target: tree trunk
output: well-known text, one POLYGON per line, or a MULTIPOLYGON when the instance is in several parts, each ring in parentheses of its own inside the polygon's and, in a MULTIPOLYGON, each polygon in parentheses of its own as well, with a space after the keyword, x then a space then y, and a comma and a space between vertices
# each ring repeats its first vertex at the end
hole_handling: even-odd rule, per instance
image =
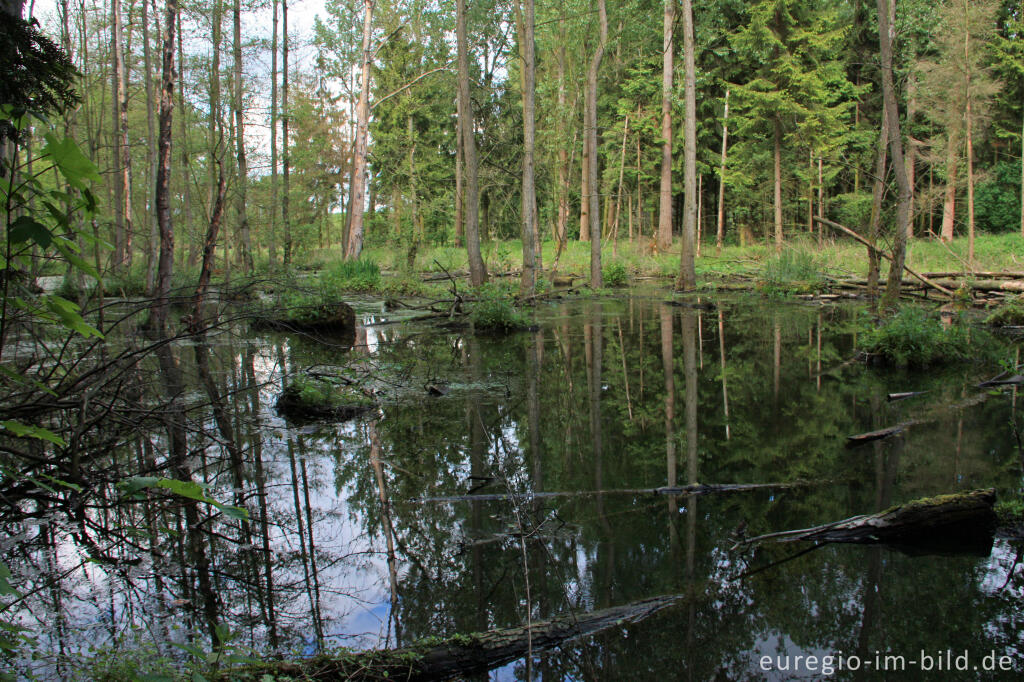
POLYGON ((278 0, 273 0, 271 78, 270 129, 271 169, 270 190, 271 194, 269 215, 268 258, 272 265, 276 263, 276 230, 279 206, 278 187, 278 151, 277 147, 278 89, 278 0))
POLYGON ((114 97, 114 128, 116 132, 115 152, 118 158, 115 167, 118 175, 114 185, 118 204, 116 208, 115 258, 114 269, 120 270, 130 265, 133 227, 131 205, 131 151, 129 142, 127 77, 124 56, 121 0, 112 0, 113 24, 112 29, 114 97))
POLYGON ((673 199, 672 192, 672 118, 671 105, 674 69, 673 38, 676 0, 665 0, 663 22, 662 96, 661 105, 661 133, 662 141, 660 175, 658 236, 657 243, 659 251, 668 251, 672 245, 673 199))
POLYGON ((288 0, 282 0, 282 102, 281 110, 282 132, 282 174, 283 194, 281 203, 282 209, 282 222, 284 231, 283 262, 286 269, 291 265, 293 247, 289 209, 290 198, 289 157, 289 122, 290 118, 289 103, 289 67, 288 4, 288 0))
MULTIPOLYGON (((868 234, 868 257, 867 292, 869 297, 877 296, 877 290, 879 278, 879 257, 877 249, 877 245, 880 232, 882 203, 884 195, 887 166, 888 127, 883 124, 879 137, 874 170, 873 191, 872 204, 868 234)), ((883 121, 888 117, 883 103, 883 121)))
POLYGON ((456 97, 457 118, 455 127, 456 137, 455 196, 455 248, 460 248, 464 245, 465 221, 464 207, 465 201, 465 190, 463 174, 464 161, 463 163, 464 154, 461 125, 461 104, 460 99, 456 97))
POLYGON ((524 136, 522 178, 521 205, 523 264, 520 291, 521 296, 531 295, 535 291, 536 277, 536 251, 538 235, 534 170, 535 132, 535 54, 534 31, 534 0, 524 0, 521 14, 522 22, 520 51, 523 59, 522 72, 523 131, 524 136))
POLYGON ((908 140, 906 152, 906 159, 908 182, 911 188, 910 219, 908 225, 908 231, 906 235, 908 242, 915 236, 913 227, 915 211, 914 193, 917 149, 915 140, 912 136, 911 127, 917 112, 917 82, 913 72, 908 75, 906 90, 907 90, 907 103, 906 124, 908 128, 908 140))
POLYGON ((458 69, 459 123, 463 143, 465 179, 465 204, 464 211, 466 244, 468 255, 471 282, 473 286, 479 286, 487 280, 487 271, 480 252, 480 232, 479 225, 480 197, 478 187, 478 165, 474 132, 474 119, 470 91, 469 54, 466 21, 466 0, 456 0, 457 20, 456 24, 458 69))
POLYGON ((145 197, 146 215, 148 216, 149 228, 148 252, 146 274, 146 292, 151 296, 154 291, 157 261, 159 257, 159 227, 156 214, 154 198, 156 180, 157 154, 156 133, 156 115, 152 82, 153 77, 148 8, 151 0, 142 0, 142 29, 147 128, 147 186, 145 197))
POLYGON ((684 97, 685 101, 684 138, 684 173, 685 197, 680 272, 676 285, 678 289, 692 290, 696 285, 696 277, 694 259, 694 245, 696 237, 697 191, 696 162, 696 116, 694 34, 692 0, 683 0, 684 64, 684 97))
POLYGON ((954 228, 957 170, 957 149, 959 145, 957 128, 953 127, 949 132, 946 167, 946 184, 944 194, 943 211, 940 236, 943 241, 950 242, 954 237, 954 228))
POLYGON ((235 0, 233 11, 234 103, 237 164, 237 194, 238 228, 241 244, 242 263, 244 274, 251 275, 254 267, 249 225, 246 206, 247 196, 247 164, 244 129, 242 49, 241 48, 241 0, 235 0))
POLYGON ((774 121, 774 222, 775 248, 777 252, 781 252, 783 243, 782 193, 781 170, 781 152, 782 130, 781 122, 777 116, 774 121))
POLYGON ((178 11, 177 0, 166 0, 164 36, 162 51, 162 76, 159 121, 158 160, 156 190, 156 204, 160 235, 160 249, 155 300, 151 315, 151 326, 159 332, 165 331, 174 256, 174 235, 171 220, 169 183, 171 168, 171 131, 173 107, 173 97, 176 73, 174 64, 175 42, 175 28, 178 11))
POLYGON ((607 41, 608 31, 605 0, 598 0, 599 26, 599 40, 588 70, 586 107, 589 111, 590 126, 586 136, 586 143, 589 151, 590 163, 588 167, 589 207, 590 236, 591 240, 590 278, 591 286, 596 289, 603 286, 601 262, 601 228, 599 211, 598 182, 597 127, 597 78, 607 41))
POLYGON ((729 99, 729 91, 727 88, 725 98, 725 103, 723 119, 723 133, 720 164, 718 205, 717 216, 716 247, 716 252, 720 254, 723 245, 724 231, 724 204, 725 188, 724 177, 726 166, 727 154, 729 99))
MULTIPOLYGON (((557 243, 555 267, 557 267, 558 258, 567 243, 567 229, 569 210, 569 178, 570 172, 569 149, 569 139, 567 127, 568 113, 566 109, 566 50, 565 46, 566 36, 564 3, 559 4, 559 43, 557 49, 557 93, 558 111, 557 126, 559 143, 557 173, 557 211, 556 234, 557 243)), ((1022 234, 1024 234, 1024 220, 1022 220, 1022 234)), ((1022 175, 1022 188, 1024 188, 1024 175, 1022 175)))
POLYGON ((590 164, 589 131, 593 125, 590 120, 590 112, 586 100, 586 90, 583 117, 583 129, 581 159, 581 176, 579 240, 585 242, 590 240, 590 175, 589 168, 590 164))
POLYGON ((973 268, 974 262, 974 246, 975 232, 973 159, 972 126, 971 76, 969 50, 969 39, 970 11, 968 5, 968 0, 964 0, 964 26, 965 81, 965 93, 966 105, 965 118, 966 140, 967 188, 968 210, 968 265, 973 268))
POLYGON ((365 180, 367 161, 370 71, 372 56, 371 50, 372 22, 375 0, 363 0, 364 13, 362 38, 360 92, 356 112, 356 134, 354 144, 353 174, 351 187, 350 208, 350 226, 346 258, 354 260, 359 258, 362 250, 364 225, 363 219, 365 180))
POLYGON ((894 29, 890 20, 888 0, 877 0, 879 15, 881 74, 888 132, 892 163, 899 192, 899 198, 897 208, 897 221, 893 243, 893 263, 889 273, 884 301, 886 306, 895 305, 899 297, 906 254, 906 238, 910 220, 910 204, 912 192, 907 176, 899 120, 899 115, 893 80, 893 61, 892 46, 894 29))

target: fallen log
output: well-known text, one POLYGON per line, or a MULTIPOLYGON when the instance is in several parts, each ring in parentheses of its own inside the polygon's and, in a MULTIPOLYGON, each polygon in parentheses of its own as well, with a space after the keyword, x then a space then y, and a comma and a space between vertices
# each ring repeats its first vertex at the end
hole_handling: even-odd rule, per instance
POLYGON ((490 502, 497 501, 504 501, 514 498, 527 501, 537 499, 599 495, 700 495, 724 492, 739 492, 764 489, 790 488, 813 485, 815 481, 796 481, 787 483, 725 484, 694 484, 683 486, 666 486, 655 488, 618 489, 583 491, 552 491, 544 492, 504 493, 469 494, 418 498, 412 498, 408 502, 416 504, 480 501, 490 502))
POLYGON ((891 436, 900 433, 908 426, 912 425, 911 421, 870 432, 848 436, 847 439, 849 445, 858 445, 891 436))
POLYGON ((969 492, 949 494, 916 500, 875 514, 855 516, 831 523, 804 529, 765 534, 742 541, 736 546, 743 546, 773 540, 786 542, 803 541, 822 543, 884 543, 904 548, 930 551, 983 551, 987 554, 991 547, 996 523, 995 507, 995 489, 982 489, 969 492))
MULTIPOLYGON (((894 260, 889 254, 872 244, 862 236, 850 229, 840 224, 827 219, 815 216, 814 220, 824 225, 841 231, 849 235, 859 242, 876 252, 877 254, 890 261, 894 260)), ((953 297, 953 292, 934 282, 928 278, 913 270, 904 263, 904 270, 919 280, 926 285, 950 297, 953 297)))
MULTIPOLYGON (((954 403, 938 407, 931 412, 914 419, 908 420, 895 425, 874 431, 853 435, 847 437, 847 447, 855 447, 876 440, 898 434, 909 428, 937 421, 955 410, 963 409, 983 403, 989 398, 989 393, 979 393, 954 403)), ((987 383, 991 386, 998 385, 993 383, 987 383)))
POLYGON ((914 391, 912 392, 903 392, 889 393, 887 396, 888 401, 898 401, 919 396, 927 393, 929 391, 914 391))
POLYGON ((579 637, 592 635, 607 629, 641 621, 679 601, 680 595, 654 597, 620 606, 579 614, 571 614, 521 627, 501 629, 467 635, 456 635, 438 642, 436 638, 398 649, 324 655, 300 661, 266 661, 222 670, 219 675, 220 680, 259 679, 265 675, 281 678, 312 680, 441 680, 484 673, 534 652, 545 650, 579 637))

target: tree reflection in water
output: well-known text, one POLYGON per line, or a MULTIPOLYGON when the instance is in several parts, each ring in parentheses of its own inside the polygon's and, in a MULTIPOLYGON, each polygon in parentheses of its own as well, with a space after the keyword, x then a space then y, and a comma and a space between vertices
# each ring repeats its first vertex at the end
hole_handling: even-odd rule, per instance
POLYGON ((501 338, 463 336, 423 325, 359 330, 359 350, 350 352, 300 336, 232 334, 165 344, 138 364, 137 420, 104 450, 88 451, 80 462, 79 487, 36 496, 29 490, 5 489, 3 550, 25 596, 17 615, 38 636, 41 661, 14 661, 15 670, 58 679, 83 673, 88 647, 140 649, 183 661, 174 643, 210 647, 243 643, 269 654, 307 655, 331 646, 399 646, 425 637, 508 627, 670 593, 685 599, 643 622, 594 635, 512 665, 523 676, 545 679, 647 676, 667 679, 757 676, 761 654, 964 649, 1017 655, 1022 584, 1007 576, 1017 549, 1000 541, 990 557, 908 557, 883 548, 828 547, 736 582, 743 569, 780 559, 789 550, 765 546, 753 557, 730 551, 738 526, 751 535, 862 514, 920 496, 986 486, 1014 488, 1020 465, 1013 442, 1011 392, 963 410, 957 417, 857 451, 844 448, 844 436, 886 426, 956 400, 990 369, 974 365, 925 374, 877 371, 851 362, 856 310, 723 300, 713 313, 638 299, 562 303, 536 310, 540 330, 501 338), (308 369, 376 381, 381 408, 356 422, 289 424, 271 407, 282 385, 308 369), (690 483, 756 483, 817 480, 813 486, 695 497, 616 492, 690 483), (203 494, 249 512, 243 517, 156 487, 128 496, 114 483, 136 475, 208 484, 203 494), (917 401, 884 402, 885 392, 928 389, 917 401), (426 384, 447 384, 446 395, 431 397, 426 384), (550 490, 580 494, 538 498, 550 490))

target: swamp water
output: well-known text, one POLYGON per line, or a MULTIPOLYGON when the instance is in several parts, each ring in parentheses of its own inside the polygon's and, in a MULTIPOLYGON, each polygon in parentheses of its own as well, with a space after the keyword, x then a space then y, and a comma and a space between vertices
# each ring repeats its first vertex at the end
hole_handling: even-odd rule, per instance
MULTIPOLYGON (((537 330, 500 338, 474 335, 425 322, 389 324, 376 303, 357 306, 363 325, 353 349, 296 335, 236 330, 169 347, 159 364, 179 370, 187 458, 172 458, 167 431, 155 429, 107 456, 157 475, 206 483, 209 497, 248 509, 247 522, 153 489, 133 496, 111 487, 77 524, 56 514, 28 520, 3 519, 4 555, 24 595, 19 621, 36 637, 38 661, 16 660, 16 673, 73 679, 118 669, 127 676, 173 672, 217 637, 227 641, 228 660, 275 649, 293 658, 342 647, 399 647, 417 640, 508 627, 675 594, 680 599, 653 615, 525 657, 489 673, 492 679, 790 679, 794 677, 885 678, 876 668, 902 665, 912 678, 956 664, 965 651, 979 671, 993 653, 996 673, 960 672, 959 677, 1015 677, 1024 671, 1024 580, 1017 564, 1019 546, 1000 540, 981 554, 915 556, 879 546, 776 544, 734 550, 738 538, 822 524, 925 496, 991 486, 1003 493, 1021 488, 1020 397, 1009 387, 978 401, 978 383, 1000 371, 992 361, 927 372, 876 369, 853 361, 860 308, 765 302, 757 298, 720 299, 709 309, 668 305, 658 294, 622 299, 559 302, 536 308, 537 330), (346 423, 288 423, 273 408, 283 382, 300 373, 347 378, 378 391, 382 408, 346 423), (849 449, 845 437, 913 419, 923 421, 896 437, 849 449), (694 484, 781 484, 741 491, 670 495, 653 489, 694 484), (910 400, 887 402, 887 392, 928 391, 910 400)), ((142 404, 175 389, 154 363, 142 404)))

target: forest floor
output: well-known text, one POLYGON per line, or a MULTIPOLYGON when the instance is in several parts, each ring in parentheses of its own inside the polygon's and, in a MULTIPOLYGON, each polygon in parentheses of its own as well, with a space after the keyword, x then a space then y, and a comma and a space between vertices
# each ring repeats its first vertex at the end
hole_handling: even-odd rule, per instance
MULTIPOLYGON (((698 280, 703 282, 724 278, 793 277, 801 279, 814 272, 836 277, 863 277, 867 274, 868 261, 866 248, 846 238, 837 239, 827 238, 819 245, 817 238, 801 235, 786 242, 780 255, 771 244, 760 243, 746 246, 726 245, 720 251, 712 244, 704 244, 696 261, 698 280)), ((974 268, 968 264, 968 240, 961 237, 948 244, 931 237, 913 239, 908 250, 907 265, 919 272, 990 272, 1001 271, 1024 272, 1024 240, 1018 234, 978 235, 975 244, 974 268)), ((606 274, 620 265, 630 278, 675 277, 679 271, 679 242, 668 252, 658 252, 646 238, 643 242, 621 240, 616 244, 606 244, 603 250, 603 264, 606 274)), ((414 270, 420 272, 464 272, 468 269, 466 249, 451 247, 424 247, 416 254, 414 270)), ((522 248, 519 240, 485 242, 481 250, 491 275, 517 271, 522 267, 522 248)), ((589 278, 590 242, 571 241, 558 260, 557 273, 589 278)), ((406 252, 392 246, 365 248, 364 256, 374 261, 385 271, 408 271, 406 252)), ((327 249, 311 253, 313 263, 327 263, 341 259, 337 250, 327 249)), ((549 273, 555 261, 555 243, 545 242, 543 246, 543 268, 549 273)), ((888 263, 882 262, 883 277, 888 263)))

